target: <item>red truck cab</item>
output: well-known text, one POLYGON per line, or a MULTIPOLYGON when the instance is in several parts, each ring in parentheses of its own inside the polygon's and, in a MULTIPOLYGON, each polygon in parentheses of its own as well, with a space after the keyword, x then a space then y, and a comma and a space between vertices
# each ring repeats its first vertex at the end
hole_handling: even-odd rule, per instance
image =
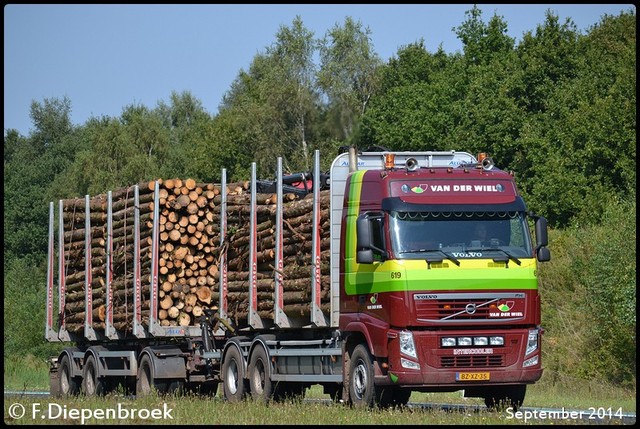
POLYGON ((506 400, 518 407, 524 399, 526 386, 539 380, 543 372, 541 360, 541 317, 536 264, 549 259, 545 218, 535 217, 537 244, 533 246, 528 223, 529 214, 512 175, 495 167, 490 159, 449 161, 444 165, 431 165, 403 152, 398 163, 393 153, 384 153, 384 167, 352 171, 346 181, 342 214, 340 261, 340 307, 339 326, 343 334, 363 338, 373 358, 375 386, 389 386, 395 396, 407 391, 465 391, 465 396, 482 396, 489 407, 506 400))

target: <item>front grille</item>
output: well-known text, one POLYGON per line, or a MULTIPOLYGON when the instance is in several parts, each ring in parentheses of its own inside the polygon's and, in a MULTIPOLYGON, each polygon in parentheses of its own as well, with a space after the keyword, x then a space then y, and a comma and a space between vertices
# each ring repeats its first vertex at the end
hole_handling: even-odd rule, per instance
POLYGON ((471 301, 467 299, 457 300, 443 299, 429 301, 417 302, 416 307, 418 318, 429 320, 466 320, 489 319, 489 306, 484 305, 487 300, 475 300, 471 301), (475 310, 473 314, 469 314, 466 309, 469 304, 475 305, 475 310))
POLYGON ((446 368, 452 368, 471 367, 475 368, 486 367, 500 367, 504 365, 503 359, 503 355, 483 355, 479 356, 441 356, 441 367, 446 368))
POLYGON ((501 293, 493 292, 491 293, 449 293, 415 294, 414 299, 417 318, 421 321, 438 322, 453 322, 484 321, 488 320, 495 321, 500 320, 504 321, 522 319, 525 314, 526 301, 523 293, 505 292, 501 293))

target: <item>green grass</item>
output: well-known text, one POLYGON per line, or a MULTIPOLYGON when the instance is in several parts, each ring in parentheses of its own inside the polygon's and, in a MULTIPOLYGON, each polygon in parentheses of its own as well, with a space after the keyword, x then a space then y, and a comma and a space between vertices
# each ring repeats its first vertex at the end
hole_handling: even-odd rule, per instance
POLYGON ((4 391, 49 391, 49 386, 48 363, 43 359, 38 359, 31 355, 27 355, 19 358, 14 356, 5 356, 4 363, 4 391))
MULTIPOLYGON (((294 402, 261 404, 250 400, 235 404, 224 401, 219 396, 209 399, 190 396, 145 397, 136 400, 116 395, 110 395, 103 398, 80 397, 63 399, 20 397, 5 398, 5 424, 123 424, 238 425, 294 424, 299 425, 364 425, 377 424, 384 425, 457 424, 474 425, 519 424, 525 423, 524 418, 508 411, 490 412, 485 409, 447 412, 439 409, 407 409, 367 410, 351 408, 347 405, 328 402, 294 402), (25 415, 18 419, 12 418, 10 412, 25 409, 25 415), (91 417, 90 410, 99 410, 104 416, 91 417), (108 413, 115 413, 110 419, 108 413), (157 410, 155 417, 152 410, 157 410)), ((568 419, 559 422, 548 419, 535 421, 542 424, 580 424, 575 420, 568 419)))
MULTIPOLYGON (((636 412, 636 394, 635 390, 621 388, 596 380, 589 381, 572 379, 566 379, 558 381, 558 377, 552 377, 547 370, 540 382, 528 387, 524 406, 529 407, 563 408, 572 409, 587 409, 591 407, 622 407, 626 412, 636 412)), ((49 391, 48 365, 44 360, 36 359, 30 355, 22 359, 5 359, 4 364, 4 391, 49 391)), ((463 398, 462 392, 440 393, 428 393, 414 392, 410 398, 410 402, 429 403, 445 403, 479 405, 483 405, 483 401, 478 398, 463 398)), ((321 386, 314 386, 305 393, 307 398, 327 399, 328 395, 323 394, 321 386)))
MULTIPOLYGON (((238 404, 232 404, 222 400, 220 388, 216 398, 200 398, 192 395, 159 397, 155 396, 133 399, 116 394, 101 398, 78 397, 61 399, 56 398, 21 396, 5 397, 5 423, 16 424, 43 424, 80 423, 80 415, 75 419, 72 413, 98 409, 102 410, 119 408, 130 411, 134 409, 157 410, 171 409, 171 419, 154 419, 145 415, 128 416, 126 420, 91 419, 84 422, 95 424, 262 424, 299 424, 303 425, 338 424, 356 425, 361 424, 405 425, 420 424, 464 424, 468 425, 523 424, 523 419, 506 412, 490 412, 481 407, 480 411, 446 412, 439 409, 371 410, 353 409, 344 404, 335 404, 328 401, 298 403, 294 402, 262 404, 249 400, 238 404), (11 418, 9 412, 12 405, 26 409, 26 415, 20 419, 11 418)), ((539 383, 528 387, 524 407, 561 408, 569 410, 585 410, 591 407, 636 413, 636 390, 623 389, 597 381, 561 380, 546 374, 539 383)), ((37 391, 48 390, 48 375, 46 362, 29 357, 22 359, 6 359, 4 363, 5 372, 4 381, 4 390, 37 391)), ((482 399, 474 398, 463 398, 462 392, 442 393, 427 393, 413 392, 409 402, 422 403, 483 405, 482 399)), ((306 391, 306 399, 329 399, 320 386, 314 386, 306 391)), ((549 420, 539 420, 540 424, 579 424, 572 420, 555 421, 549 420)))

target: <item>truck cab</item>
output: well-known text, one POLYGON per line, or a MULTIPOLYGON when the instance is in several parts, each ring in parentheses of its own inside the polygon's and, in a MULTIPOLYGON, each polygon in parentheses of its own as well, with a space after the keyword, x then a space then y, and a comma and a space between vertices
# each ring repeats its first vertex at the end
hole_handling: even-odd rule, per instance
MULTIPOLYGON (((391 396, 402 396, 404 391, 465 391, 465 395, 483 397, 488 407, 507 400, 517 407, 524 401, 526 385, 538 381, 543 373, 540 348, 542 334, 536 263, 549 260, 545 219, 529 213, 511 174, 495 167, 492 160, 484 155, 477 158, 463 152, 385 153, 361 154, 359 164, 370 163, 370 168, 362 165, 347 174, 341 214, 339 327, 343 335, 358 338, 367 344, 371 358, 373 383, 378 391, 391 390, 391 396), (535 245, 529 230, 530 218, 536 226, 535 245)), ((351 388, 359 382, 352 376, 351 388)))

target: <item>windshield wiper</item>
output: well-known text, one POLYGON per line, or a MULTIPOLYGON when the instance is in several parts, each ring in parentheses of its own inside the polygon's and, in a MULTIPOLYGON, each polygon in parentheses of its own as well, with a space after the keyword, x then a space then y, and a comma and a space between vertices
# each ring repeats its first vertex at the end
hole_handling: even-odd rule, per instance
MULTIPOLYGON (((399 254, 414 253, 438 253, 442 255, 454 263, 458 266, 460 266, 460 261, 452 255, 439 249, 416 249, 414 250, 410 250, 399 252, 399 254)), ((427 257, 426 260, 430 269, 431 262, 442 262, 444 258, 440 257, 435 257, 427 257)))
POLYGON ((517 265, 521 265, 521 261, 515 256, 505 250, 501 248, 495 247, 489 247, 487 248, 484 247, 480 248, 470 248, 466 251, 498 251, 502 253, 507 256, 507 259, 497 258, 492 258, 496 262, 506 262, 508 268, 508 261, 513 260, 517 265))

